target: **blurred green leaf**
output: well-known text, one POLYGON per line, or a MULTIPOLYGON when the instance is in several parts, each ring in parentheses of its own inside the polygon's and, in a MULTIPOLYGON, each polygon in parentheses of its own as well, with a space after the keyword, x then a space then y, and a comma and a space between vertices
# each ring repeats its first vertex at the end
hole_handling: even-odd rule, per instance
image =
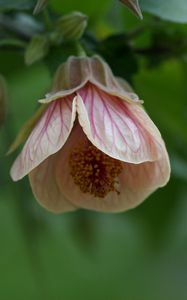
POLYGON ((121 34, 117 35, 111 36, 110 37, 104 40, 100 43, 96 45, 96 47, 95 51, 97 52, 108 62, 112 69, 115 75, 118 76, 125 78, 128 81, 132 83, 132 77, 138 70, 138 66, 137 59, 130 46, 128 43, 128 40, 125 34, 121 34))
POLYGON ((143 10, 153 14, 163 19, 169 20, 174 22, 187 23, 187 1, 185 0, 170 0, 166 1, 160 0, 140 0, 140 5, 142 9, 143 10))
POLYGON ((138 51, 139 54, 143 54, 146 59, 148 63, 148 68, 155 67, 171 58, 175 58, 180 59, 186 55, 187 51, 187 42, 186 31, 183 27, 175 26, 170 26, 168 27, 166 22, 157 22, 151 27, 150 38, 150 43, 149 47, 140 49, 138 51))
POLYGON ((49 52, 44 61, 49 70, 52 75, 56 70, 60 64, 67 60, 70 55, 75 55, 76 57, 78 53, 77 50, 77 43, 76 43, 70 42, 72 43, 64 43, 59 47, 52 47, 49 52))
POLYGON ((91 18, 91 22, 98 24, 98 20, 105 17, 106 12, 109 7, 110 7, 111 3, 111 1, 107 0, 98 0, 92 1, 78 0, 80 1, 74 0, 62 2, 62 0, 52 0, 50 6, 60 13, 68 13, 73 10, 77 10, 87 15, 91 18))
POLYGON ((34 36, 28 46, 25 53, 25 63, 28 65, 30 65, 43 58, 47 55, 49 48, 49 41, 47 37, 43 35, 36 35, 38 36, 34 36))
POLYGON ((0 47, 13 47, 24 48, 26 45, 26 43, 18 39, 12 38, 4 38, 0 40, 0 47))
POLYGON ((187 146, 186 116, 186 93, 185 89, 186 83, 183 73, 182 63, 176 59, 170 59, 156 68, 150 69, 142 67, 140 71, 136 74, 135 78, 135 82, 136 90, 140 96, 145 102, 145 107, 159 126, 168 138, 170 137, 173 141, 176 149, 176 145, 181 144, 187 146))
POLYGON ((7 88, 5 80, 3 76, 1 74, 0 77, 0 127, 4 122, 6 114, 7 100, 7 88))
POLYGON ((15 0, 17 1, 13 0, 0 0, 0 11, 13 10, 20 10, 31 9, 33 6, 35 2, 35 0, 15 0))

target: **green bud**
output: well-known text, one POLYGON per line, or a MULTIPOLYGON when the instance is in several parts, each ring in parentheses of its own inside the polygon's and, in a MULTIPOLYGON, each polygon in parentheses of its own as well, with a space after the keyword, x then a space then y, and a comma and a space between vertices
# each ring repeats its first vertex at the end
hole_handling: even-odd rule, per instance
POLYGON ((47 37, 42 35, 37 35, 33 37, 26 50, 25 55, 25 63, 28 65, 30 65, 39 60, 45 57, 48 52, 49 48, 49 41, 47 37))
POLYGON ((139 4, 139 0, 119 0, 123 3, 137 16, 141 19, 143 19, 143 17, 139 4))
POLYGON ((6 103, 7 97, 7 89, 5 80, 1 74, 0 77, 0 125, 1 127, 4 122, 6 114, 6 107, 7 101, 6 103))
POLYGON ((63 39, 66 40, 71 41, 80 39, 84 32, 87 25, 87 16, 79 12, 73 12, 71 13, 66 15, 62 17, 58 20, 56 28, 58 33, 60 33, 63 39))
POLYGON ((38 14, 44 9, 47 4, 49 0, 38 0, 33 12, 34 15, 38 14))

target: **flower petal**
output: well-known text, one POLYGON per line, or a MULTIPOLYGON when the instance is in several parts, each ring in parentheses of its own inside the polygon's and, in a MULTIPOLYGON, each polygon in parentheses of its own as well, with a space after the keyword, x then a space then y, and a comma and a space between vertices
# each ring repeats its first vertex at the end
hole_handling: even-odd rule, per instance
POLYGON ((89 84, 78 92, 79 96, 77 98, 77 108, 79 116, 79 121, 89 140, 98 148, 105 153, 112 157, 126 162, 135 163, 140 163, 146 161, 153 161, 158 159, 163 143, 163 141, 158 130, 141 106, 127 103, 116 97, 107 94, 90 84, 89 84))
POLYGON ((131 103, 142 103, 142 102, 129 86, 129 84, 124 84, 124 79, 118 78, 113 75, 112 71, 108 65, 102 58, 97 55, 92 56, 94 57, 78 57, 70 56, 68 60, 59 67, 56 73, 52 87, 51 93, 48 93, 44 99, 39 100, 40 103, 49 103, 59 98, 64 97, 73 93, 80 89, 84 86, 89 82, 98 87, 99 89, 108 94, 119 97, 119 98, 131 103))
MULTIPOLYGON (((29 178, 33 193, 35 197, 41 205, 50 211, 57 213, 66 212, 76 210, 76 207, 67 200, 58 185, 57 179, 55 175, 55 170, 59 162, 59 152, 49 157, 37 167, 29 173, 29 178)), ((63 167, 63 173, 65 174, 66 172, 63 167)))
POLYGON ((99 89, 108 94, 119 97, 121 99, 125 100, 126 102, 133 103, 142 103, 142 102, 132 89, 129 89, 129 84, 124 85, 120 82, 119 78, 115 76, 109 66, 102 58, 97 55, 94 56, 90 58, 89 59, 89 72, 90 74, 89 81, 99 89))
POLYGON ((111 192, 104 198, 99 198, 87 193, 81 192, 79 186, 75 184, 71 174, 71 170, 69 164, 69 156, 71 152, 77 145, 77 136, 79 136, 79 140, 81 143, 86 145, 88 142, 86 137, 80 127, 76 126, 73 130, 71 136, 59 153, 59 162, 56 168, 56 172, 55 177, 61 190, 67 199, 68 199, 77 207, 91 210, 107 212, 118 212, 127 210, 136 207, 158 188, 163 186, 168 182, 170 174, 170 166, 168 156, 164 146, 161 150, 160 160, 152 162, 146 162, 139 164, 123 163, 123 170, 119 178, 119 183, 118 188, 119 194, 116 192, 111 192))
POLYGON ((17 158, 12 167, 11 171, 11 175, 14 181, 16 181, 20 179, 26 175, 48 157, 56 152, 63 146, 67 139, 72 129, 76 114, 76 99, 73 100, 73 96, 70 96, 51 103, 51 104, 45 112, 31 133, 21 153, 17 158))
POLYGON ((124 211, 135 207, 145 200, 145 199, 157 189, 164 186, 168 183, 170 176, 170 164, 168 156, 166 149, 163 148, 162 157, 158 161, 152 162, 147 162, 139 164, 124 164, 124 168, 123 172, 120 177, 121 192, 119 196, 119 200, 121 203, 121 207, 119 207, 119 211, 124 211))

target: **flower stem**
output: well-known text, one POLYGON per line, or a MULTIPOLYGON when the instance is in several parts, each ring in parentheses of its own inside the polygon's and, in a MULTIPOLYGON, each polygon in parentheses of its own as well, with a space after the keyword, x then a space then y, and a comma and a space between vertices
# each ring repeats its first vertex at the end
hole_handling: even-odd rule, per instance
POLYGON ((51 20, 49 12, 47 8, 46 7, 43 11, 43 18, 45 26, 47 31, 51 31, 53 27, 53 24, 51 20))
POLYGON ((76 44, 77 52, 77 56, 83 57, 87 57, 87 55, 82 45, 80 44, 82 43, 77 42, 76 44))

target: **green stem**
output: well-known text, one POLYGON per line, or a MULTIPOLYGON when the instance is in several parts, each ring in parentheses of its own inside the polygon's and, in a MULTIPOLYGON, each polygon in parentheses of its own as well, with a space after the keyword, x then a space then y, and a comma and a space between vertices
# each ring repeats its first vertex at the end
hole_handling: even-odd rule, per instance
POLYGON ((83 57, 87 57, 87 55, 82 45, 78 42, 76 44, 77 52, 77 56, 83 57))
POLYGON ((49 31, 51 31, 53 28, 53 24, 49 14, 49 12, 47 8, 46 7, 43 11, 43 18, 46 30, 49 31))

